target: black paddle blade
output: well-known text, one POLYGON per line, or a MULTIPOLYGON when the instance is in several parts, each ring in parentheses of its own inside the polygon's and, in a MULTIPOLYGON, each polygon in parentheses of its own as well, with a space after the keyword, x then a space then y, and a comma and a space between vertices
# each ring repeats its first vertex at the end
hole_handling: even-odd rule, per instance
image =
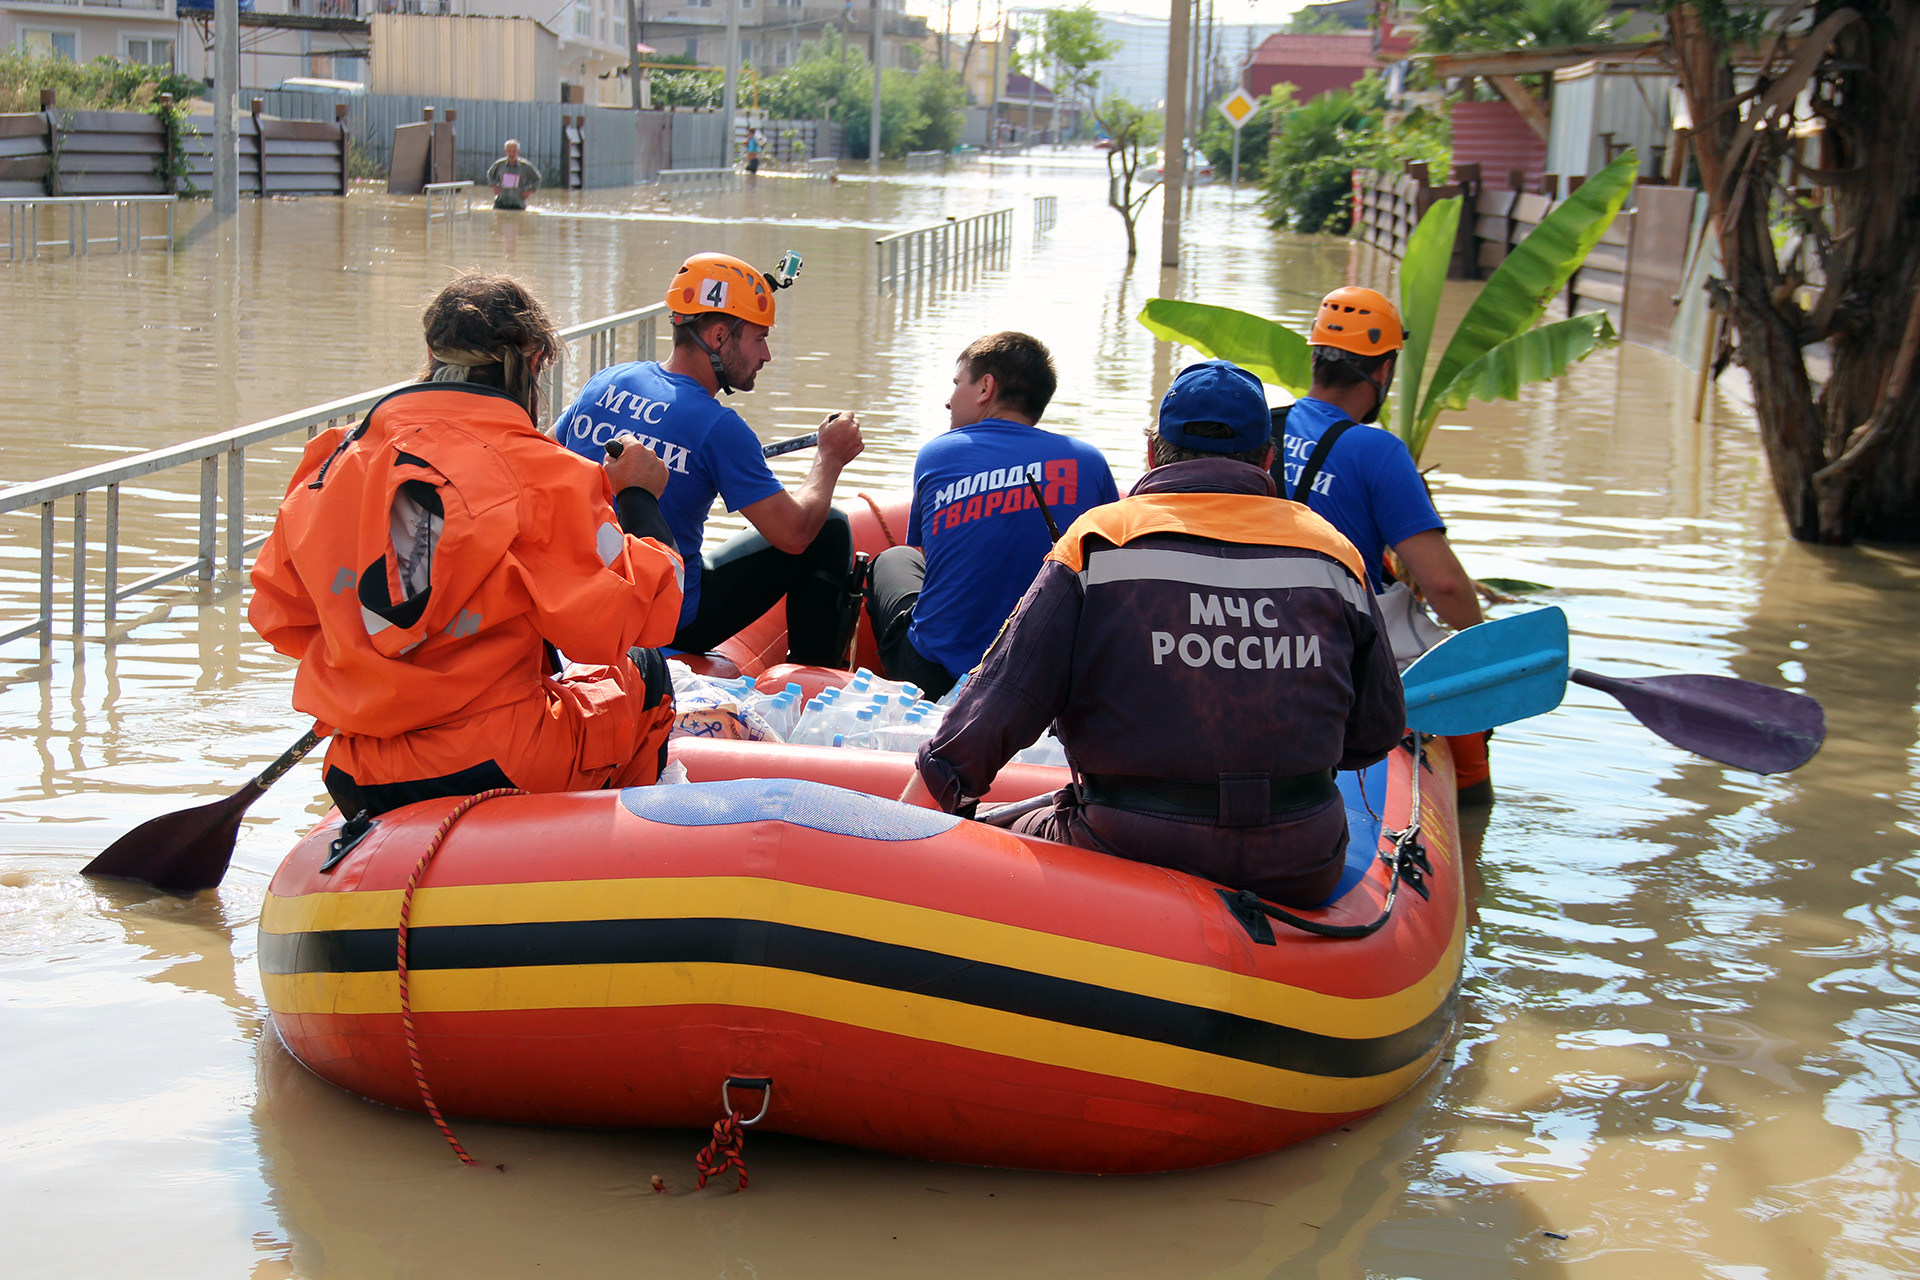
POLYGON ((186 895, 219 885, 230 864, 241 820, 249 806, 266 789, 256 780, 252 780, 227 799, 150 819, 120 838, 83 868, 83 875, 140 881, 167 892, 186 895))
POLYGON ((1824 708, 1808 696, 1736 678, 1694 674, 1618 679, 1576 670, 1569 677, 1576 683, 1610 694, 1647 727, 1672 743, 1707 758, 1762 774, 1792 771, 1810 760, 1825 740, 1824 708))

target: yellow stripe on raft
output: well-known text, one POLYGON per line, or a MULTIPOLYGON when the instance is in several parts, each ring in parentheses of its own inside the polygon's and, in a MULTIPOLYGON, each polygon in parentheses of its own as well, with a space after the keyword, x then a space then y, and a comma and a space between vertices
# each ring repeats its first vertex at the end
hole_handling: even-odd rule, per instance
MULTIPOLYGON (((1391 1073, 1356 1079, 1320 1077, 1198 1051, 947 1000, 797 972, 742 965, 702 964, 609 964, 411 972, 410 999, 415 1013, 526 1009, 712 1005, 771 1010, 1069 1069, 1310 1114, 1338 1114, 1369 1110, 1400 1094, 1428 1069, 1439 1047, 1391 1073)), ((263 976, 269 1005, 280 1014, 356 1014, 397 1012, 396 978, 391 972, 263 976)))
MULTIPOLYGON (((1428 971, 1399 991, 1375 998, 1347 998, 1137 951, 861 895, 753 877, 690 877, 567 881, 427 888, 416 892, 411 921, 412 928, 619 919, 742 918, 828 931, 993 964, 1198 1007, 1216 1009, 1325 1035, 1363 1040, 1393 1034, 1424 1019, 1447 997, 1460 970, 1465 920, 1458 912, 1451 944, 1428 971)), ((260 927, 271 935, 349 929, 392 929, 397 927, 401 890, 311 894, 289 898, 267 896, 260 927)))

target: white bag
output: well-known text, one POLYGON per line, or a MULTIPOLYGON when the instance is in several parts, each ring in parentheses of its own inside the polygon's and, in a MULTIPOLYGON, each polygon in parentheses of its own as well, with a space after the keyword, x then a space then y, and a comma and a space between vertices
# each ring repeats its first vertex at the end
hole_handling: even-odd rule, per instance
POLYGON ((1422 655, 1449 637, 1452 633, 1435 620, 1406 584, 1395 582, 1376 597, 1385 631, 1390 642, 1398 668, 1403 671, 1422 655))

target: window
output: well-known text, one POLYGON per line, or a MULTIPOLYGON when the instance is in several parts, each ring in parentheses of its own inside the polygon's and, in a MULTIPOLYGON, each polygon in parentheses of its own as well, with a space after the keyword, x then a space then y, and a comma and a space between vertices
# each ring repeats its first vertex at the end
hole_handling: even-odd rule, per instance
POLYGON ((699 61, 699 42, 697 38, 691 37, 687 39, 685 51, 687 57, 691 59, 697 64, 699 61))
POLYGON ((740 59, 743 64, 750 64, 753 59, 753 41, 743 38, 740 42, 740 59))
POLYGON ((592 32, 592 13, 589 4, 584 0, 574 0, 573 8, 574 14, 574 33, 579 36, 590 37, 592 32))
POLYGON ((78 46, 77 33, 72 31, 56 31, 41 29, 24 29, 21 34, 21 47, 30 53, 49 58, 60 58, 70 61, 78 61, 78 46))
POLYGON ((132 63, 156 65, 170 68, 174 67, 175 39, 168 38, 127 37, 124 42, 125 48, 125 60, 132 63))
POLYGON ((624 16, 615 16, 613 23, 613 32, 612 43, 623 50, 629 57, 636 51, 627 47, 626 25, 624 16))

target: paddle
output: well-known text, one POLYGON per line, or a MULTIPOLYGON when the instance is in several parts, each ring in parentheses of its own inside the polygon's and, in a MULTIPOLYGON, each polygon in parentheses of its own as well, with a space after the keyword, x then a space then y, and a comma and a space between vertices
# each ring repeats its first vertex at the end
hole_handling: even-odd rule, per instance
POLYGON ((816 446, 819 441, 819 431, 814 431, 804 435, 764 445, 762 449, 762 456, 769 459, 816 446))
POLYGON ((1552 710, 1560 704, 1568 680, 1612 695, 1639 721, 1670 742, 1702 756, 1759 773, 1787 772, 1811 760, 1824 739, 1824 714, 1818 702, 1806 696, 1731 677, 1683 675, 1614 679, 1568 667, 1566 618, 1560 608, 1550 607, 1485 623, 1456 633, 1404 671, 1408 726, 1422 733, 1445 735, 1473 733, 1552 710))
POLYGON ((253 801, 323 740, 312 729, 262 772, 225 800, 172 813, 147 821, 121 837, 82 869, 85 875, 141 881, 168 892, 186 895, 219 885, 231 861, 240 820, 253 801))

